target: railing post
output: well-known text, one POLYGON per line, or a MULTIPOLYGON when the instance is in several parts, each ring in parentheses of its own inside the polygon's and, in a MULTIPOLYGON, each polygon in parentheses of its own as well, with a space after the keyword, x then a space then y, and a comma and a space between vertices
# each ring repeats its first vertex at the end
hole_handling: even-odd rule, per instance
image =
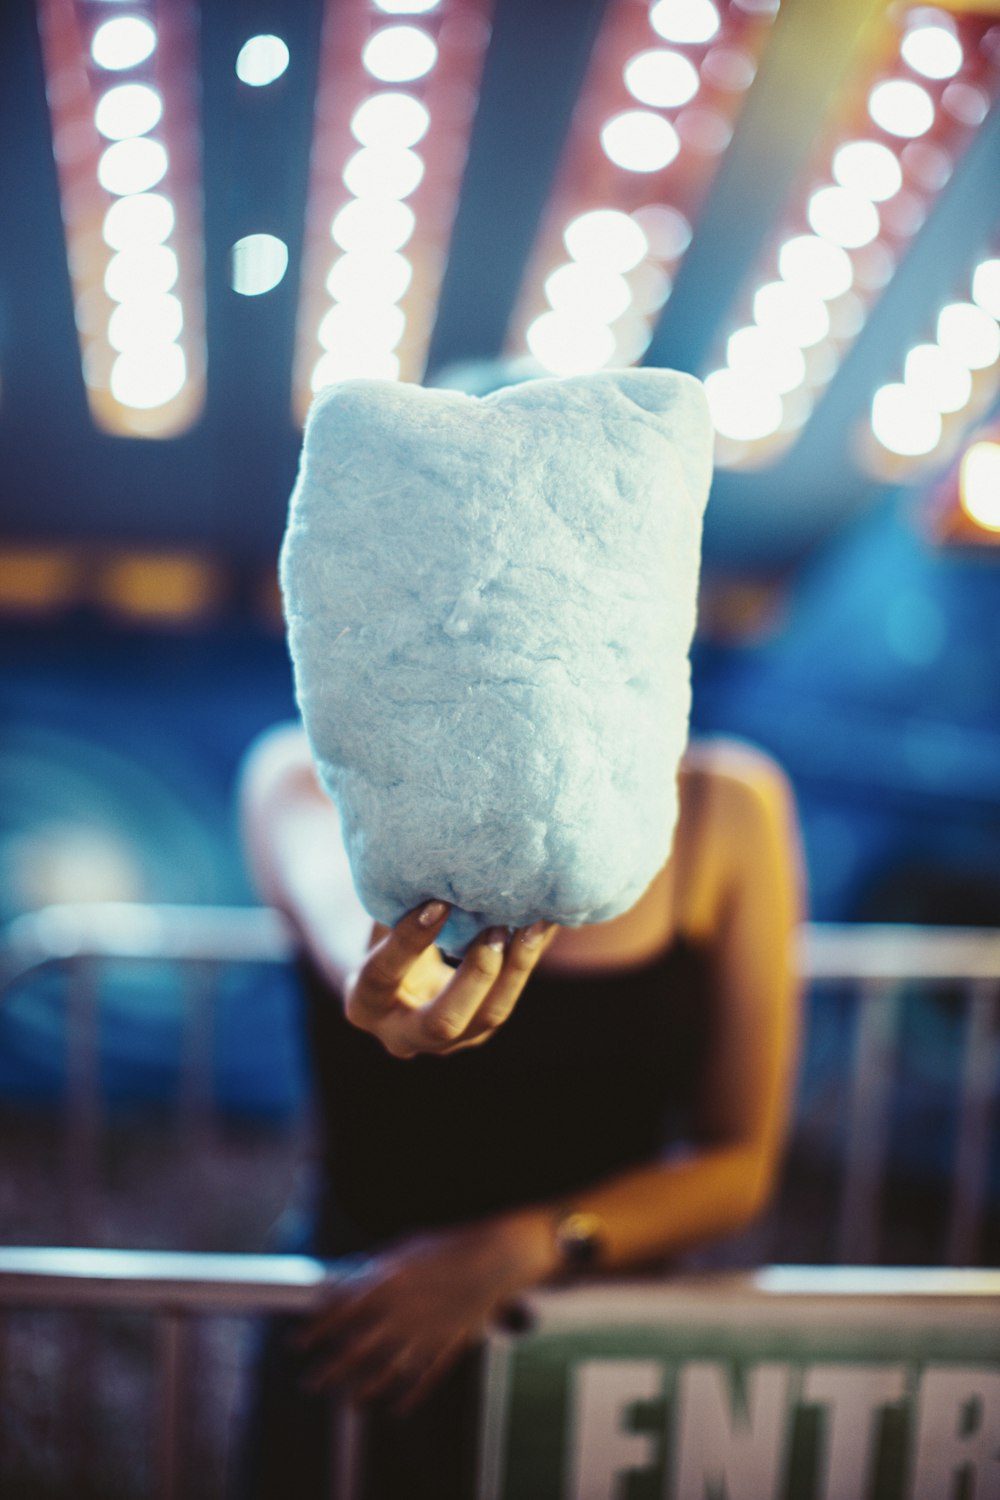
POLYGON ((896 981, 866 980, 859 988, 859 1008, 847 1140, 845 1178, 838 1231, 837 1258, 841 1263, 868 1264, 875 1260, 877 1248, 877 1209, 888 1142, 888 1104, 895 1058, 899 1008, 899 989, 896 981))
POLYGON ((1000 993, 994 980, 977 980, 966 985, 967 1003, 965 1042, 961 1080, 958 1135, 950 1205, 945 1260, 950 1265, 973 1264, 977 1249, 988 1176, 990 1140, 995 1108, 994 1090, 1000 1056, 1000 993))
POLYGON ((191 1328, 188 1316, 175 1308, 162 1312, 157 1322, 159 1394, 155 1440, 155 1468, 158 1500, 179 1500, 184 1492, 182 1486, 186 1448, 184 1423, 187 1413, 182 1409, 185 1376, 189 1364, 188 1351, 191 1328))
POLYGON ((97 965, 93 959, 77 957, 68 964, 67 1011, 67 1085, 66 1108, 69 1232, 71 1241, 82 1245, 95 1243, 99 1145, 101 1119, 99 1025, 99 987, 97 965))
POLYGON ((214 1087, 213 1081, 215 1000, 218 988, 218 964, 206 961, 189 963, 182 971, 185 1007, 179 1087, 178 1114, 182 1148, 191 1168, 183 1180, 188 1199, 179 1205, 179 1224, 183 1226, 184 1240, 197 1248, 203 1241, 204 1215, 210 1201, 204 1190, 207 1165, 211 1155, 214 1087))

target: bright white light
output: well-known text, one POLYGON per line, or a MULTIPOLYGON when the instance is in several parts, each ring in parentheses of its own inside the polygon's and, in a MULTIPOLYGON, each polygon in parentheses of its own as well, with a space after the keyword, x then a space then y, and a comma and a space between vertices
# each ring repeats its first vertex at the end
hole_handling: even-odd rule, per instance
POLYGON ((875 86, 869 97, 869 113, 874 121, 889 133, 900 137, 915 138, 927 133, 934 121, 934 105, 926 91, 918 84, 903 80, 887 80, 875 86))
POLYGON ((164 244, 130 248, 116 253, 108 262, 104 277, 105 290, 112 300, 120 302, 137 297, 145 297, 166 293, 175 285, 179 269, 176 253, 164 244))
POLYGON ((350 128, 355 137, 362 146, 408 147, 417 143, 429 128, 430 116, 423 103, 411 95, 397 92, 385 92, 371 96, 358 107, 352 118, 350 128))
POLYGON ((158 193, 140 193, 120 198, 110 206, 104 220, 102 237, 111 248, 119 250, 135 246, 161 243, 168 238, 174 227, 175 215, 173 205, 169 199, 158 193))
POLYGON ((614 336, 605 324, 581 320, 576 316, 552 311, 542 314, 529 325, 526 334, 529 350, 544 368, 557 375, 567 375, 592 372, 602 368, 614 354, 615 344, 614 336))
POLYGON ((179 393, 186 379, 186 363, 183 350, 175 343, 164 345, 157 344, 119 354, 112 367, 110 377, 111 394, 120 404, 137 409, 150 409, 163 405, 179 393))
POLYGON ((848 248, 856 248, 868 243, 877 236, 880 225, 878 211, 867 198, 841 187, 826 187, 814 193, 807 204, 807 217, 810 225, 817 234, 835 244, 848 248))
POLYGON ((753 306, 755 321, 776 339, 789 341, 804 349, 821 341, 829 331, 829 314, 824 302, 798 287, 782 282, 771 282, 759 288, 754 297, 753 306))
POLYGON ((563 237, 566 248, 571 257, 580 263, 625 272, 639 263, 647 253, 648 245, 643 230, 626 214, 612 209, 596 209, 583 214, 574 219, 566 226, 563 237))
POLYGON ((973 444, 968 448, 962 460, 960 475, 960 498, 963 508, 973 521, 990 530, 1000 531, 1000 443, 981 441, 973 444))
POLYGON ((142 346, 169 344, 177 339, 183 328, 183 311, 181 303, 175 295, 168 294, 130 299, 117 305, 109 318, 107 334, 108 341, 115 350, 122 352, 142 346))
POLYGON ((412 267, 410 261, 396 251, 378 253, 354 253, 342 255, 333 265, 326 280, 326 288, 332 298, 341 302, 395 302, 406 293, 412 278, 412 267))
POLYGON ((324 349, 335 351, 339 348, 369 348, 373 350, 386 351, 394 349, 405 331, 406 319, 401 309, 393 303, 384 302, 361 305, 337 304, 326 313, 319 326, 317 337, 324 349))
POLYGON ((940 25, 917 26, 908 32, 901 45, 902 56, 909 66, 926 77, 936 80, 953 77, 963 63, 963 50, 957 38, 951 31, 940 25))
POLYGON ((559 267, 550 274, 545 283, 546 294, 553 309, 562 313, 609 324, 619 318, 633 300, 628 283, 621 274, 601 267, 570 262, 559 267))
POLYGON ((265 233, 257 233, 242 237, 233 245, 231 255, 231 285, 237 293, 247 296, 261 295, 281 283, 288 265, 288 250, 286 244, 278 237, 265 233))
POLYGON ((633 110, 617 115, 606 122, 600 133, 601 144, 607 156, 618 165, 628 170, 643 172, 660 170, 672 162, 680 150, 680 142, 676 131, 669 121, 648 111, 633 110))
POLYGON ((1000 357, 1000 328, 992 316, 982 308, 971 303, 960 302, 947 305, 938 316, 937 337, 940 346, 971 370, 986 368, 994 364, 1000 357))
POLYGON ((805 376, 805 362, 800 348, 789 342, 776 339, 757 326, 750 326, 739 329, 731 335, 727 343, 727 361, 732 369, 757 380, 764 386, 780 394, 787 393, 803 383, 805 376))
POLYGON ((908 388, 920 394, 941 412, 957 412, 967 404, 971 394, 972 380, 968 368, 936 344, 926 343, 913 347, 906 357, 904 381, 908 388))
POLYGON ((98 102, 95 113, 95 121, 98 131, 107 138, 117 140, 143 135, 157 124, 162 116, 163 101, 159 91, 147 85, 134 83, 116 86, 107 91, 98 102))
POLYGON ((881 202, 893 196, 902 185, 902 171, 895 153, 882 143, 864 140, 851 142, 837 149, 833 161, 833 175, 841 187, 862 195, 873 202, 881 202))
POLYGON ((394 380, 398 379, 400 366, 398 356, 387 350, 354 347, 329 351, 321 357, 314 368, 311 379, 311 388, 315 391, 341 380, 356 378, 364 378, 394 380))
POLYGON ((623 77, 626 87, 635 98, 645 104, 661 107, 679 106, 688 102, 697 93, 700 83, 698 72, 689 60, 679 53, 665 49, 653 49, 637 54, 625 65, 623 77))
POLYGON ((98 27, 91 42, 91 55, 97 65, 109 71, 116 71, 133 67, 146 60, 156 48, 157 36, 155 29, 149 21, 135 16, 121 16, 107 21, 98 27))
POLYGON ((773 389, 768 389, 755 376, 722 369, 710 373, 705 379, 704 384, 713 424, 719 433, 734 440, 749 441, 759 440, 776 432, 782 422, 783 410, 781 398, 773 389))
POLYGON ((396 14, 423 14, 437 8, 441 0, 374 0, 376 7, 385 13, 396 14))
POLYGON ((1000 259, 989 259, 979 264, 974 272, 972 286, 973 299, 978 305, 1000 322, 1000 259))
POLYGON ((168 164, 167 151, 161 143, 145 136, 114 143, 105 149, 98 162, 97 175, 100 185, 111 194, 122 196, 143 193, 157 184, 165 174, 168 164))
POLYGON ((404 199, 417 188, 424 174, 424 163, 421 157, 407 148, 361 147, 346 163, 343 172, 343 183, 356 198, 377 197, 395 199, 404 199))
POLYGON ((387 82, 409 81, 423 76, 432 69, 437 59, 437 45, 425 31, 413 26, 401 25, 387 27, 373 34, 365 45, 362 54, 363 65, 372 76, 387 82))
POLYGON ((853 281, 853 271, 850 258, 842 247, 812 235, 801 235, 789 240, 780 247, 778 259, 779 269, 782 279, 806 292, 827 300, 837 297, 850 288, 853 281))
POLYGON ((414 212, 405 204, 394 200, 372 198, 352 200, 341 209, 335 217, 331 229, 332 238, 344 251, 390 251, 400 249, 411 237, 415 224, 414 212))
POLYGON ((263 87, 273 82, 286 71, 290 58, 289 50, 282 38, 269 34, 261 34, 249 38, 242 46, 236 60, 236 73, 241 81, 253 87, 263 87))
POLYGON ((646 237, 649 254, 665 261, 672 261, 682 256, 692 239, 692 226, 683 213, 669 205, 653 203, 637 208, 631 216, 646 237))
POLYGON ((700 43, 708 41, 717 33, 720 23, 718 12, 710 0, 659 0, 649 12, 649 21, 654 30, 667 41, 678 43, 700 43))
POLYGON ((871 411, 871 423, 875 437, 888 451, 905 456, 920 456, 931 452, 938 444, 941 434, 941 420, 939 412, 922 396, 900 382, 883 386, 874 394, 871 411))

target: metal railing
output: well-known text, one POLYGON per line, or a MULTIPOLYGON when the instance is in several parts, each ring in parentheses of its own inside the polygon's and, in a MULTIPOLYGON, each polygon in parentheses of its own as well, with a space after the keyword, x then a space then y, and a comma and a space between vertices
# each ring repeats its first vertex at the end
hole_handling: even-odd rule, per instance
MULTIPOLYGON (((966 999, 957 1135, 947 1242, 949 1264, 974 1262, 988 1190, 989 1151, 996 1104, 994 1093, 1000 1052, 1000 932, 884 926, 840 927, 812 924, 801 932, 802 977, 812 986, 847 980, 861 995, 852 1074, 838 1242, 840 1259, 856 1263, 873 1259, 877 1242, 878 1208, 888 1149, 888 1113, 904 983, 914 979, 957 983, 966 999)), ((182 975, 186 1000, 185 1042, 178 1107, 186 1148, 196 1154, 212 1115, 212 1010, 221 970, 228 965, 286 965, 292 954, 292 937, 279 915, 266 909, 81 904, 48 908, 15 920, 0 940, 0 995, 44 968, 59 965, 65 973, 69 1056, 67 1119, 73 1237, 85 1241, 96 1192, 102 1105, 98 1043, 101 980, 119 962, 166 963, 182 975)), ((328 1267, 298 1256, 230 1256, 38 1248, 0 1250, 0 1309, 18 1306, 142 1308, 158 1318, 159 1382, 156 1465, 161 1500, 183 1493, 180 1399, 190 1359, 191 1320, 213 1312, 243 1315, 306 1310, 315 1304, 328 1280, 328 1267)), ((350 1412, 339 1417, 337 1495, 343 1500, 356 1493, 359 1430, 350 1412)))
MULTIPOLYGON (((889 1108, 905 981, 957 982, 965 998, 963 1058, 959 1080, 957 1145, 951 1178, 945 1261, 952 1266, 975 1263, 987 1194, 990 1146, 996 1111, 995 1082, 1000 1061, 1000 932, 911 926, 809 924, 803 929, 800 950, 803 978, 812 987, 845 980, 858 988, 860 999, 848 1112, 844 1170, 837 1233, 837 1257, 841 1262, 869 1263, 877 1258, 878 1209, 888 1154, 889 1108)), ((0 941, 0 1004, 5 989, 43 967, 59 965, 65 970, 68 1035, 68 1201, 71 1238, 86 1243, 93 1220, 101 1113, 98 1037, 100 983, 110 965, 134 961, 169 964, 183 975, 186 1021, 178 1104, 179 1128, 191 1158, 197 1160, 212 1118, 212 1009, 221 969, 233 965, 284 965, 292 955, 292 939, 284 920, 272 909, 81 903, 49 907, 14 920, 0 941)))

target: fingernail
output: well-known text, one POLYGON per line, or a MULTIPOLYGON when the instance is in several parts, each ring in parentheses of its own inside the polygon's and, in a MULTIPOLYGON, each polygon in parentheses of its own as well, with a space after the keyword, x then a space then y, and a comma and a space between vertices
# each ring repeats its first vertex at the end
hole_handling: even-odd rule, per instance
POLYGON ((531 948, 538 946, 551 925, 543 920, 539 920, 527 928, 522 935, 522 941, 525 946, 531 948))
POLYGON ((503 952, 506 946, 508 936, 507 929, 497 927, 489 930, 486 936, 486 946, 493 950, 503 952))
POLYGON ((441 901, 430 901, 424 905, 419 914, 418 919, 420 925, 427 927, 434 925, 444 914, 447 908, 445 903, 441 901))

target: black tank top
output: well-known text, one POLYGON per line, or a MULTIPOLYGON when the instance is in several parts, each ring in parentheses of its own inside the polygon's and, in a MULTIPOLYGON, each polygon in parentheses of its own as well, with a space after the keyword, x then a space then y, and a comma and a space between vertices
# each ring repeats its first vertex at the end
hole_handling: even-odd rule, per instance
POLYGON ((338 999, 309 960, 299 960, 316 1092, 321 1153, 319 1221, 348 1219, 371 1242, 409 1231, 461 1222, 523 1204, 566 1196, 625 1167, 651 1158, 690 1131, 690 1113, 711 1040, 707 950, 681 936, 656 959, 613 975, 563 975, 536 971, 511 1016, 487 1044, 443 1057, 392 1058, 377 1040, 346 1022, 338 999))

